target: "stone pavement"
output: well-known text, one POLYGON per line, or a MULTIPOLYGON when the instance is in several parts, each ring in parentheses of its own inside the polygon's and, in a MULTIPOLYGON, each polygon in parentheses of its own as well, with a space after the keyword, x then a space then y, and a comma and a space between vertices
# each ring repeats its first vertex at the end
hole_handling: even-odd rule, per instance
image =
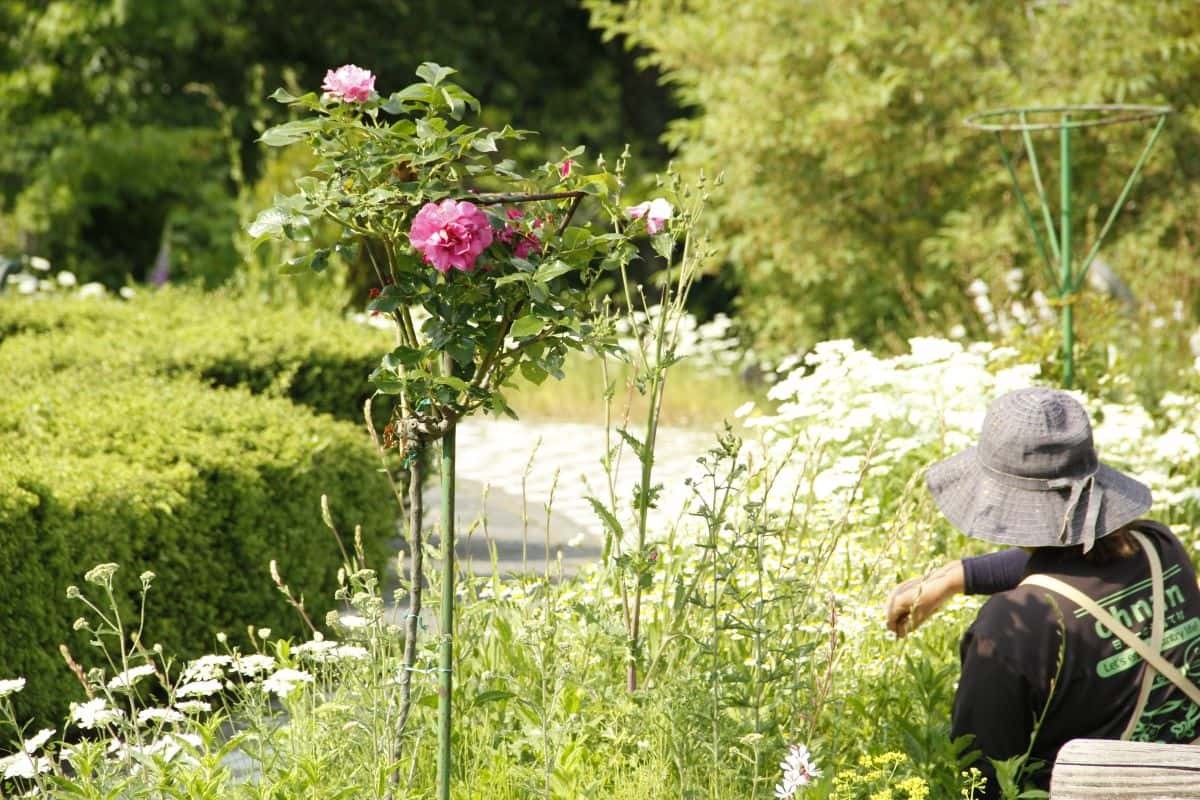
MULTIPOLYGON (((606 447, 602 426, 573 423, 477 418, 459 424, 456 451, 457 460, 456 523, 459 558, 469 559, 477 575, 491 573, 488 539, 495 543, 501 573, 528 571, 542 573, 548 546, 552 563, 561 554, 564 572, 570 575, 580 564, 598 559, 603 549, 603 528, 586 497, 592 494, 608 505, 607 477, 600 463, 606 447), (547 504, 550 509, 547 536, 547 504)), ((660 531, 678 518, 691 494, 683 480, 700 474, 696 459, 716 441, 712 433, 667 428, 658 430, 652 483, 664 485, 657 508, 651 511, 651 528, 660 531)), ((626 523, 634 486, 640 476, 640 465, 629 446, 622 446, 614 493, 626 512, 621 520, 626 523)), ((440 517, 440 491, 435 477, 425 495, 426 529, 435 539, 440 517)))

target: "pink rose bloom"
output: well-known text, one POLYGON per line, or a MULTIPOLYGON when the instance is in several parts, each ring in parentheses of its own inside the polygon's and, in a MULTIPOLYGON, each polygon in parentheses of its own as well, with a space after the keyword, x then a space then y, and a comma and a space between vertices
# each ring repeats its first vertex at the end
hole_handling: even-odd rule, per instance
POLYGON ((478 256, 493 242, 493 232, 486 215, 475 205, 467 201, 457 201, 448 198, 438 203, 427 203, 415 216, 410 231, 410 241, 414 248, 422 253, 426 262, 445 274, 452 268, 465 272, 473 272, 478 256))
MULTIPOLYGON (((497 239, 501 242, 512 247, 515 257, 525 259, 531 254, 536 253, 540 254, 543 249, 543 243, 537 238, 536 234, 525 234, 520 228, 509 223, 497 234, 497 239)), ((524 212, 516 208, 507 208, 506 215, 509 220, 513 221, 524 218, 524 212)), ((535 228, 541 226, 543 220, 535 219, 533 224, 535 228)))
POLYGON ((362 103, 369 99, 374 91, 376 78, 374 74, 353 64, 348 64, 340 67, 336 70, 328 70, 324 78, 322 88, 328 95, 344 101, 362 103))
POLYGON ((673 208, 669 202, 662 198, 657 198, 626 209, 630 218, 636 220, 644 217, 646 221, 647 232, 651 235, 656 234, 664 228, 666 221, 673 217, 673 208))

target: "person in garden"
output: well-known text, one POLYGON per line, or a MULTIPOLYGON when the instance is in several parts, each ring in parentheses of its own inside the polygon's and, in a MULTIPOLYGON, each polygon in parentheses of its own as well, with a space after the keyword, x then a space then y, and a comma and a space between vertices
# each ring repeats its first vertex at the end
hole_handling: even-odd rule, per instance
POLYGON ((960 642, 962 672, 953 707, 951 736, 973 735, 979 769, 988 779, 983 798, 1000 797, 1000 783, 994 763, 1025 756, 1016 766, 1040 788, 1048 788, 1050 769, 1060 747, 1073 738, 1130 739, 1170 743, 1191 742, 1200 735, 1200 692, 1187 676, 1200 673, 1200 594, 1194 568, 1181 542, 1162 524, 1138 518, 1151 507, 1151 492, 1142 483, 1098 461, 1087 413, 1070 394, 1045 388, 1030 388, 1004 394, 989 406, 977 445, 931 466, 926 482, 943 515, 965 534, 1015 548, 983 556, 952 561, 926 577, 903 582, 892 591, 886 610, 888 628, 901 637, 912 631, 956 593, 991 594, 960 642))

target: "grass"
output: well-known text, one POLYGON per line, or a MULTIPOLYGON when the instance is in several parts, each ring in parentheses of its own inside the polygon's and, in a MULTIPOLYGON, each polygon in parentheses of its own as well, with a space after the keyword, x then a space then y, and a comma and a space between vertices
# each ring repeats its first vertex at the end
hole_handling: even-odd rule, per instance
MULTIPOLYGON (((575 353, 563 368, 567 376, 562 380, 548 379, 539 386, 518 377, 508 392, 508 400, 524 420, 541 421, 603 422, 605 410, 605 387, 604 364, 600 358, 575 353)), ((694 367, 684 360, 670 369, 663 405, 661 424, 669 427, 707 431, 719 429, 723 420, 731 418, 734 410, 748 401, 764 402, 767 386, 751 387, 735 375, 722 375, 694 367)), ((609 359, 608 378, 614 387, 614 409, 632 420, 645 420, 648 400, 633 385, 633 369, 630 365, 609 359)))

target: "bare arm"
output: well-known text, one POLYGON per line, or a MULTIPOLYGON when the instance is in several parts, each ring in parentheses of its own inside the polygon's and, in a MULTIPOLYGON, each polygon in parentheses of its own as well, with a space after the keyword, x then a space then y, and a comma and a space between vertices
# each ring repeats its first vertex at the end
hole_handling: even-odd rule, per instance
POLYGON ((962 561, 956 560, 946 564, 923 577, 910 579, 900 584, 892 590, 886 605, 886 623, 889 630, 898 637, 903 637, 918 627, 954 596, 965 592, 965 579, 962 561))

